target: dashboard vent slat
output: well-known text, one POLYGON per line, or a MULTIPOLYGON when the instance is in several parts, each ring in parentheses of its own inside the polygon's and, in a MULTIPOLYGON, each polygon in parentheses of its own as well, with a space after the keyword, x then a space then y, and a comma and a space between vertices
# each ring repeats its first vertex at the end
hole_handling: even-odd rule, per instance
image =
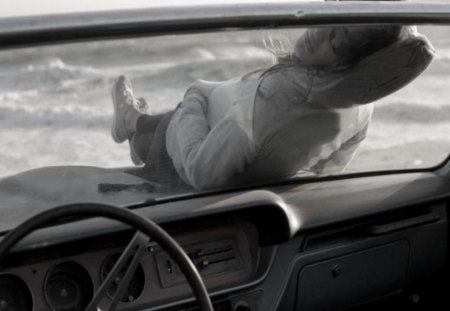
POLYGON ((306 251, 349 243, 368 238, 368 237, 386 234, 397 231, 419 226, 438 221, 441 216, 430 208, 423 208, 418 210, 410 211, 393 215, 381 217, 377 219, 335 229, 312 234, 307 236, 300 251, 306 251))

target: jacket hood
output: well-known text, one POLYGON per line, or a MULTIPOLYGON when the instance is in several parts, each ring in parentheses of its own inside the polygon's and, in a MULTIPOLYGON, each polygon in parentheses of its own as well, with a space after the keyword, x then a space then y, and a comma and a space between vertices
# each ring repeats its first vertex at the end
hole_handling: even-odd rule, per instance
POLYGON ((315 77, 309 96, 310 102, 332 108, 345 108, 357 105, 367 104, 373 102, 391 94, 407 85, 417 77, 427 68, 434 58, 435 51, 433 47, 426 37, 411 31, 408 36, 403 36, 397 41, 387 47, 380 50, 368 56, 349 69, 340 73, 331 73, 319 72, 315 77))

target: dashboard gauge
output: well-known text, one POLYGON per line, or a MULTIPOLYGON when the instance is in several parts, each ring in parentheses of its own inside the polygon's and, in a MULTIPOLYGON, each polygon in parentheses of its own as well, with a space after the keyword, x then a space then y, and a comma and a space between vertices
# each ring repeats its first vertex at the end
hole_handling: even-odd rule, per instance
POLYGON ((45 284, 45 295, 48 303, 53 311, 74 311, 83 310, 87 305, 93 296, 93 286, 92 281, 87 271, 81 266, 73 262, 63 262, 53 267, 48 273, 45 284))
POLYGON ((23 281, 18 277, 11 275, 0 275, 0 311, 32 311, 32 297, 30 291, 24 281, 23 281))
MULTIPOLYGON (((145 275, 141 264, 138 264, 133 276, 124 294, 121 299, 121 302, 131 302, 137 299, 141 294, 144 288, 145 282, 145 275)), ((104 281, 105 280, 119 258, 121 253, 116 253, 106 258, 102 265, 101 272, 101 280, 104 281)), ((111 299, 116 291, 121 278, 124 276, 124 271, 118 274, 117 282, 113 282, 107 293, 111 299)))

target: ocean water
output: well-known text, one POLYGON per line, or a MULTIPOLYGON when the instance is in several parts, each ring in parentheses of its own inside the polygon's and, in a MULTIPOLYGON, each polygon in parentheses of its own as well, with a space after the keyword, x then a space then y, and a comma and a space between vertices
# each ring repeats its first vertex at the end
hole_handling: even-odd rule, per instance
MULTIPOLYGON (((114 79, 120 75, 126 75, 131 79, 136 95, 144 97, 149 105, 148 113, 158 113, 174 108, 181 99, 187 86, 197 79, 219 81, 242 75, 251 71, 270 66, 274 60, 265 43, 272 39, 280 45, 287 45, 302 31, 298 30, 259 31, 145 38, 70 44, 0 51, 0 144, 0 177, 34 168, 52 165, 90 165, 104 167, 131 166, 127 144, 115 144, 110 137, 112 106, 110 90, 114 79)), ((353 171, 433 166, 445 159, 450 151, 450 27, 421 28, 436 48, 436 59, 423 75, 403 89, 377 102, 368 137, 363 143, 349 170, 353 171)))

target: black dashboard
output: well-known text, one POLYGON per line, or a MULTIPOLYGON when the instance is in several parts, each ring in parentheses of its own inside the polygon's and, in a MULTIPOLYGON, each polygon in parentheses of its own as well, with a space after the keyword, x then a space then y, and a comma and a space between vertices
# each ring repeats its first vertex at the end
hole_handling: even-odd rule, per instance
MULTIPOLYGON (((76 309, 86 304, 93 297, 93 292, 105 279, 127 244, 133 236, 132 232, 126 231, 71 242, 46 248, 45 250, 25 251, 14 254, 6 262, 11 268, 4 270, 1 277, 3 289, 16 288, 15 296, 26 298, 27 305, 43 306, 42 308, 36 307, 32 310, 56 310, 76 309)), ((219 291, 233 287, 239 287, 263 275, 269 264, 270 254, 259 249, 256 227, 244 223, 207 230, 196 230, 176 236, 178 240, 195 264, 211 291, 219 291), (264 261, 261 256, 266 257, 264 261)), ((172 258, 154 242, 150 240, 146 244, 146 248, 124 296, 121 299, 121 306, 126 309, 129 305, 134 309, 147 309, 170 304, 188 299, 191 293, 183 274, 172 258)), ((115 292, 114 284, 107 294, 111 296, 115 292)), ((29 306, 23 310, 31 310, 29 306)))
MULTIPOLYGON (((284 185, 263 189, 200 196, 196 198, 172 200, 134 209, 134 211, 159 223, 179 242, 196 266, 203 278, 217 310, 340 310, 415 289, 440 279, 446 269, 447 213, 450 181, 434 173, 410 173, 284 185)), ((22 241, 1 265, 0 286, 1 304, 16 304, 14 310, 77 310, 90 299, 134 235, 125 225, 105 219, 95 218, 43 228, 22 241)), ((146 243, 145 251, 117 310, 189 310, 196 307, 191 291, 176 263, 150 238, 146 243)))

